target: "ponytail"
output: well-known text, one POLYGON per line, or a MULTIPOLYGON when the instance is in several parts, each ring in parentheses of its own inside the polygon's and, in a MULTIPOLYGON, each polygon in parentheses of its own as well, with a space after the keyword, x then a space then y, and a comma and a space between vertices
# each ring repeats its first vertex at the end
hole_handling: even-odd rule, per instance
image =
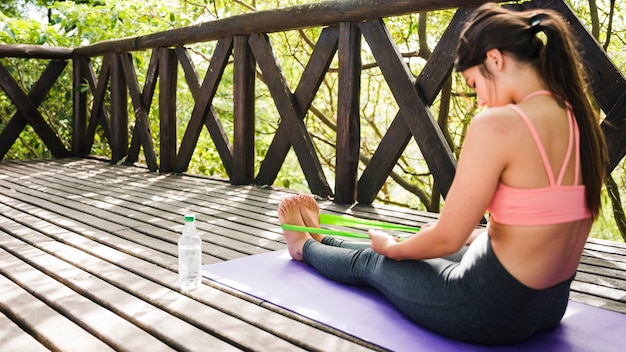
POLYGON ((544 48, 540 51, 539 61, 540 73, 550 91, 566 100, 571 106, 579 127, 580 135, 581 170, 586 190, 586 198, 587 204, 594 218, 598 216, 600 208, 600 195, 602 184, 605 178, 608 159, 608 154, 603 135, 599 126, 599 118, 589 98, 587 90, 587 80, 586 73, 579 54, 581 51, 567 24, 560 15, 551 11, 543 10, 539 26, 547 39, 544 48))

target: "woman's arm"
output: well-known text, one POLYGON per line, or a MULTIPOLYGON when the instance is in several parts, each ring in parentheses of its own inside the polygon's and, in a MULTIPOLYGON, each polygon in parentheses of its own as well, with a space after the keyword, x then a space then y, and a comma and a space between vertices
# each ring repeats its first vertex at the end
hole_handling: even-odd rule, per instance
POLYGON ((472 231, 472 232, 466 241, 465 245, 469 245, 481 234, 486 231, 486 228, 478 228, 472 231))
POLYGON ((377 252, 396 260, 411 259, 423 259, 440 257, 454 253, 469 241, 476 227, 484 215, 486 209, 492 199, 501 175, 507 164, 506 141, 506 127, 498 117, 507 111, 500 108, 485 110, 473 120, 468 130, 454 180, 448 193, 440 218, 434 225, 426 227, 410 238, 402 242, 396 242, 393 238, 377 231, 370 231, 370 236, 372 240, 372 248, 377 252))

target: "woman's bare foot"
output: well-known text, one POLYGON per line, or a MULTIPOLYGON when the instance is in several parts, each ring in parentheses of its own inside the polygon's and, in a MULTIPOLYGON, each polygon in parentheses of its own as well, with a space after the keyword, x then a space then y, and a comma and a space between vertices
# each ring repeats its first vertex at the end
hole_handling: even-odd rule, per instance
MULTIPOLYGON (((305 225, 308 227, 312 227, 319 228, 320 224, 319 218, 320 212, 319 205, 311 195, 302 194, 297 197, 301 203, 300 212, 305 225)), ((321 242, 324 236, 321 234, 309 233, 316 241, 321 242)))
MULTIPOLYGON (((282 200, 278 208, 278 212, 279 222, 282 224, 287 224, 301 226, 305 226, 301 213, 301 208, 303 208, 303 203, 298 196, 293 196, 282 200)), ((312 238, 309 233, 285 230, 283 230, 283 234, 287 243, 289 253, 293 259, 301 261, 303 259, 302 252, 304 244, 308 239, 312 238)))

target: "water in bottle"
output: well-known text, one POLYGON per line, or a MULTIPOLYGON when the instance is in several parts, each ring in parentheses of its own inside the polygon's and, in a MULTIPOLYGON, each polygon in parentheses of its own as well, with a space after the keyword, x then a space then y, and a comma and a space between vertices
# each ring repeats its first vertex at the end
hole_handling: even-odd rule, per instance
POLYGON ((199 287, 202 278, 201 273, 201 254, 202 242, 196 231, 194 215, 184 215, 185 225, 181 236, 178 241, 178 259, 179 285, 183 291, 187 291, 195 289, 199 287))

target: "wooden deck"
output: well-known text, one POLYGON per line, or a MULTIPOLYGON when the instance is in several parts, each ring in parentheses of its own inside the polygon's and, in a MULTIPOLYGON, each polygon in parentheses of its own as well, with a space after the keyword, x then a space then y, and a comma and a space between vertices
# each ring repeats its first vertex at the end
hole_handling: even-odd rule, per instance
MULTIPOLYGON (((72 351, 127 350, 131 351, 192 350, 290 350, 357 351, 378 348, 257 299, 239 293, 206 280, 200 289, 184 294, 177 287, 177 239, 182 229, 182 214, 195 212, 204 243, 203 263, 207 264, 285 248, 276 217, 276 206, 290 191, 280 189, 239 186, 207 178, 151 173, 142 168, 116 165, 92 159, 63 159, 57 160, 0 163, 0 313, 0 350, 53 350, 72 351)), ((626 245, 590 239, 571 293, 572 300, 626 313, 626 245)), ((321 206, 326 212, 348 212, 363 217, 415 224, 433 220, 436 215, 382 206, 357 206, 349 208, 322 201, 321 206)))

